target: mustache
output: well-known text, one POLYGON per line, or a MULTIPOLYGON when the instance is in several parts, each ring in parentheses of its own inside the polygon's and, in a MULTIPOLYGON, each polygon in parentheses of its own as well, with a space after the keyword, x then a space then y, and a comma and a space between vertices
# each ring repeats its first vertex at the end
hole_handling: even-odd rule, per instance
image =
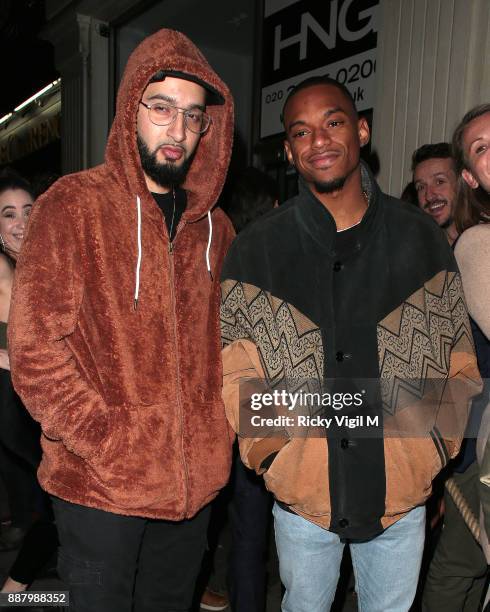
POLYGON ((183 153, 187 153, 187 149, 182 145, 178 143, 166 142, 162 143, 159 143, 155 148, 152 153, 154 154, 161 148, 168 146, 175 148, 181 149, 183 153))

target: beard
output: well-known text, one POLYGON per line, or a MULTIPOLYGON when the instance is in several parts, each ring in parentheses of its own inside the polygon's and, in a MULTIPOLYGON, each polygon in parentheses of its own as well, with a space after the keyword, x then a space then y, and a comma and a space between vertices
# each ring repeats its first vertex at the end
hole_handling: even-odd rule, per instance
POLYGON ((162 187, 175 187, 180 186, 184 182, 192 162, 193 155, 186 159, 179 165, 171 161, 161 163, 157 161, 157 151, 151 152, 145 142, 137 135, 137 144, 142 167, 146 175, 152 179, 156 184, 162 187))
POLYGON ((319 182, 315 182, 314 185, 318 193, 324 194, 328 194, 337 191, 341 190, 344 186, 347 177, 342 177, 336 178, 329 181, 319 182))

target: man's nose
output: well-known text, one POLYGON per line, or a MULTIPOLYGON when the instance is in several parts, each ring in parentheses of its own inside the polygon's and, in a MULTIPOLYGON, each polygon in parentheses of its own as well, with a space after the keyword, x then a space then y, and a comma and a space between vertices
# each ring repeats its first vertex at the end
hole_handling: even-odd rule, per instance
POLYGON ((439 193, 436 186, 432 185, 428 185, 426 191, 426 199, 427 201, 431 201, 439 198, 439 193))
POLYGON ((167 133, 172 137, 175 142, 182 142, 186 137, 186 130, 184 113, 178 111, 176 118, 168 128, 167 133))
POLYGON ((313 135, 313 146, 318 148, 319 147, 323 146, 324 144, 330 140, 330 135, 329 137, 328 131, 321 127, 319 128, 314 130, 313 135))

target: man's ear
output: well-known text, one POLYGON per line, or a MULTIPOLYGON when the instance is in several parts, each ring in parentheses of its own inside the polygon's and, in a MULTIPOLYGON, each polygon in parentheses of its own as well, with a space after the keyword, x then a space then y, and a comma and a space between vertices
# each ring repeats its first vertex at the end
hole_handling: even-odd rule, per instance
POLYGON ((358 133, 361 147, 365 146, 369 142, 370 138, 370 132, 368 123, 365 117, 361 117, 358 121, 358 133))
POLYGON ((284 149, 288 160, 291 165, 294 166, 294 162, 291 150, 290 144, 287 139, 285 139, 283 145, 284 143, 284 149))
POLYGON ((467 169, 463 169, 462 172, 462 176, 464 180, 472 189, 476 189, 480 186, 478 182, 475 178, 471 171, 467 169))

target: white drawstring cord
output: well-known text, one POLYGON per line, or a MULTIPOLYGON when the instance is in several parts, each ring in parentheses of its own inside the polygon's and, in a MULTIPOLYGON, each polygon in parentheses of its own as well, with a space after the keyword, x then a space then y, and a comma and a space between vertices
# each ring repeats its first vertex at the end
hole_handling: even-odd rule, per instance
MULTIPOLYGON (((138 255, 135 274, 135 281, 134 306, 135 311, 137 308, 139 295, 140 279, 140 272, 142 256, 141 222, 141 204, 140 197, 136 195, 137 217, 137 233, 138 255)), ((208 271, 212 281, 213 279, 210 262, 210 252, 212 240, 213 230, 211 211, 208 211, 207 216, 208 214, 209 233, 206 254, 206 262, 208 271)))
POLYGON ((211 271, 210 260, 210 256, 209 258, 211 244, 212 240, 213 228, 212 224, 211 211, 208 211, 207 216, 208 214, 209 233, 208 242, 206 252, 206 260, 207 268, 211 278, 211 280, 213 280, 213 276, 211 271))
POLYGON ((137 217, 137 233, 138 253, 138 257, 136 267, 135 291, 134 296, 134 310, 136 310, 138 304, 140 281, 140 273, 142 254, 141 231, 141 206, 140 197, 136 195, 137 217))

